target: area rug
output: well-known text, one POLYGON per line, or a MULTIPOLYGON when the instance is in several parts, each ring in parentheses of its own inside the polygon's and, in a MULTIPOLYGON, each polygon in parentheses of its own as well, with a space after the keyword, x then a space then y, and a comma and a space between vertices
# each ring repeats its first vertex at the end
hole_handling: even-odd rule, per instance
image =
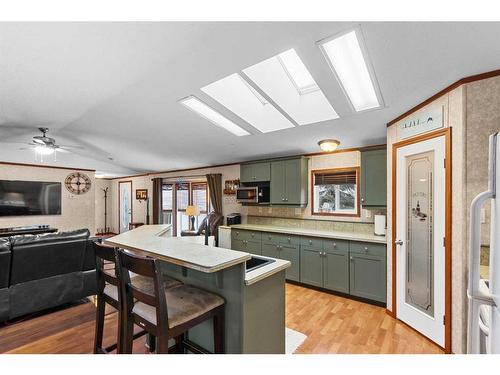
POLYGON ((292 354, 299 348, 302 343, 306 340, 307 336, 302 333, 299 332, 289 328, 286 328, 285 341, 286 339, 286 354, 292 354))

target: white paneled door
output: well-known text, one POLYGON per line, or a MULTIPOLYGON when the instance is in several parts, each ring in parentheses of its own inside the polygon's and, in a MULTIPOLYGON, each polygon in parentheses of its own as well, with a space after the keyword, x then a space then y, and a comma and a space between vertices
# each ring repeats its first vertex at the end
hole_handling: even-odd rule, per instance
POLYGON ((397 148, 396 173, 396 309, 398 318, 441 346, 445 347, 445 327, 444 323, 445 307, 445 229, 446 187, 445 154, 446 140, 444 135, 397 148))
POLYGON ((125 232, 129 230, 129 223, 132 222, 132 181, 124 181, 119 183, 119 232, 121 233, 125 232))

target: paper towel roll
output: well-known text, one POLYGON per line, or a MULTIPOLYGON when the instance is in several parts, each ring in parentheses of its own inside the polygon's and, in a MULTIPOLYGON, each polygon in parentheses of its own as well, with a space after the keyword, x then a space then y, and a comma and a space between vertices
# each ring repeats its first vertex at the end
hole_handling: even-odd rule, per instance
POLYGON ((382 236, 386 234, 386 216, 384 215, 375 215, 374 218, 374 234, 382 236))

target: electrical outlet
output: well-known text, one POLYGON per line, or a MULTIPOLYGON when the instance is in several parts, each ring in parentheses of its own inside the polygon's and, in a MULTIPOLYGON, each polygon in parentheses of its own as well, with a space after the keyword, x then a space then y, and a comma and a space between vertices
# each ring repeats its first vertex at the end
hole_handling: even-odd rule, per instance
POLYGON ((366 214, 365 212, 365 217, 368 219, 372 217, 372 213, 371 210, 365 210, 366 214))
POLYGON ((272 213, 272 209, 270 206, 268 209, 268 214, 271 214, 272 213))
POLYGON ((262 207, 259 207, 258 210, 259 213, 262 213, 262 207))
POLYGON ((295 215, 299 216, 300 214, 301 216, 302 210, 300 208, 295 208, 295 215))

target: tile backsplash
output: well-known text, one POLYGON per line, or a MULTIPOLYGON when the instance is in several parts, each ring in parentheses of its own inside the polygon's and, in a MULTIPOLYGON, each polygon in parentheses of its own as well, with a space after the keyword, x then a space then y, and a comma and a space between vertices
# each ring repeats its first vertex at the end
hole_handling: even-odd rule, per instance
POLYGON ((284 227, 298 228, 342 232, 349 232, 369 234, 373 234, 374 230, 374 223, 362 222, 330 221, 323 220, 288 218, 279 217, 259 216, 247 215, 247 224, 266 225, 270 225, 284 227))

